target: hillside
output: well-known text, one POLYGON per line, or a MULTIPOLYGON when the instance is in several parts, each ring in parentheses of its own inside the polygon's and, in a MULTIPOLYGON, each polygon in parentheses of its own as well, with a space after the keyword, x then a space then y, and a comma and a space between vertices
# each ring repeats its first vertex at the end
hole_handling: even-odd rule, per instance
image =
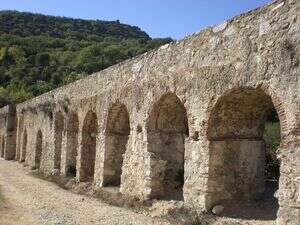
POLYGON ((26 100, 38 95, 86 76, 94 72, 101 70, 119 62, 158 47, 173 40, 169 38, 155 39, 151 39, 148 34, 137 27, 123 24, 118 21, 85 20, 41 15, 42 14, 23 13, 15 11, 0 11, 0 106, 11 102, 18 103, 26 100))

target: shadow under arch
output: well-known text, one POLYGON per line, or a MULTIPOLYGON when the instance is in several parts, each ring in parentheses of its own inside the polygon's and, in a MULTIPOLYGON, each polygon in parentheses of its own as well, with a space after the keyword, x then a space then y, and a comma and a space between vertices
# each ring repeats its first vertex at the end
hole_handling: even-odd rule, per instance
POLYGON ((103 182, 103 186, 120 186, 121 182, 121 178, 123 162, 123 156, 125 153, 128 140, 128 136, 130 135, 130 131, 129 114, 127 109, 125 105, 120 103, 115 103, 110 107, 108 115, 105 133, 105 155, 104 159, 103 182))
POLYGON ((24 162, 25 162, 27 150, 27 132, 26 127, 23 132, 22 143, 22 145, 21 152, 22 150, 21 155, 21 160, 19 161, 24 162))
POLYGON ((184 171, 185 139, 189 135, 188 127, 188 123, 186 110, 183 104, 176 94, 172 93, 166 93, 154 104, 148 119, 147 130, 148 150, 151 154, 150 182, 151 190, 150 198, 173 200, 183 200, 184 171))
POLYGON ((206 204, 209 210, 216 205, 221 205, 225 206, 224 215, 232 217, 249 218, 271 220, 276 219, 276 215, 278 208, 278 202, 274 195, 275 189, 278 188, 278 179, 276 184, 273 189, 266 180, 266 143, 264 139, 265 127, 266 122, 272 111, 277 116, 276 110, 270 95, 260 88, 243 87, 230 90, 221 96, 217 101, 211 112, 208 123, 207 137, 209 141, 209 169, 206 204))
POLYGON ((64 117, 62 113, 60 111, 55 114, 55 122, 54 133, 55 131, 54 138, 55 143, 54 162, 54 169, 56 169, 60 170, 61 164, 62 145, 62 140, 64 128, 64 117))
POLYGON ((42 130, 38 130, 36 138, 35 155, 35 167, 36 169, 40 169, 41 165, 42 154, 43 148, 43 135, 41 131, 42 130))
POLYGON ((0 157, 3 157, 4 158, 5 142, 5 140, 4 136, 1 136, 0 139, 0 157))
POLYGON ((66 176, 72 177, 76 177, 76 166, 78 151, 78 141, 79 125, 79 121, 78 114, 75 112, 69 112, 69 115, 67 119, 66 130, 67 137, 66 156, 66 166, 65 170, 66 172, 66 176))
POLYGON ((93 111, 89 111, 86 115, 84 121, 82 131, 81 153, 81 158, 80 177, 80 181, 87 182, 92 182, 94 178, 95 165, 96 151, 96 139, 98 132, 98 122, 97 115, 93 111))

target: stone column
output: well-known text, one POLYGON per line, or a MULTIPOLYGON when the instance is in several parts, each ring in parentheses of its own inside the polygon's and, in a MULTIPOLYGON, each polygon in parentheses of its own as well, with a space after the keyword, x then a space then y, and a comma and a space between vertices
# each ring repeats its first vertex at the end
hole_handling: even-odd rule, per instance
POLYGON ((279 225, 298 225, 300 220, 300 145, 293 144, 286 149, 282 150, 281 158, 281 162, 279 190, 277 195, 279 202, 279 207, 277 223, 279 225))

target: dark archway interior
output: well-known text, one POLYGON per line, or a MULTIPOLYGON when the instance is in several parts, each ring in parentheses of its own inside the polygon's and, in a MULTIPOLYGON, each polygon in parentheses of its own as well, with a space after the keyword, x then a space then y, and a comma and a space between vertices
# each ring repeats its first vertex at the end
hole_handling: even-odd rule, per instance
POLYGON ((78 144, 78 140, 79 124, 78 115, 75 113, 70 113, 68 120, 67 127, 67 147, 66 152, 67 150, 66 157, 66 175, 70 177, 75 177, 76 175, 76 164, 77 158, 78 144))
POLYGON ((98 132, 98 125, 96 113, 89 111, 86 116, 84 123, 82 132, 81 155, 81 166, 80 177, 80 181, 85 181, 92 182, 94 178, 95 161, 96 153, 96 139, 98 132))
POLYGON ((176 95, 172 93, 168 93, 161 97, 161 98, 154 106, 149 118, 148 131, 148 147, 151 154, 151 197, 153 198, 171 200, 171 199, 178 200, 183 200, 184 170, 185 138, 188 134, 188 127, 186 111, 184 106, 176 95))
POLYGON ((37 134, 36 140, 36 144, 35 159, 35 166, 38 170, 40 167, 42 154, 43 144, 43 136, 41 131, 39 130, 37 134))
MULTIPOLYGON (((210 143, 209 180, 208 179, 209 204, 212 208, 215 205, 220 204, 225 206, 225 212, 228 216, 267 219, 275 219, 278 206, 277 200, 274 196, 274 191, 278 188, 279 168, 279 163, 272 165, 267 146, 266 139, 274 138, 277 143, 274 147, 278 148, 280 141, 280 130, 278 136, 278 130, 280 127, 277 114, 271 99, 265 92, 260 89, 245 88, 241 89, 233 90, 220 98, 217 103, 212 112, 209 123, 208 136, 210 143), (270 134, 270 120, 272 119, 276 122, 277 136, 270 134), (270 177, 276 179, 276 182, 270 182, 270 177)), ((273 162, 278 162, 274 153, 274 155, 273 162)))
POLYGON ((24 130, 22 142, 22 149, 21 158, 21 162, 24 162, 26 158, 27 142, 27 132, 28 131, 24 130))
POLYGON ((17 130, 17 138, 16 155, 15 160, 20 161, 21 161, 22 147, 22 143, 23 127, 24 127, 23 120, 22 116, 20 117, 18 117, 17 130))
POLYGON ((62 141, 64 126, 64 117, 62 113, 61 112, 57 112, 55 118, 55 147, 54 164, 54 168, 60 170, 61 162, 62 145, 62 141))
POLYGON ((274 193, 278 190, 279 186, 280 168, 280 162, 277 156, 277 152, 280 145, 281 138, 280 123, 278 115, 274 107, 268 114, 266 120, 264 133, 263 138, 266 144, 265 173, 266 188, 265 192, 268 198, 274 198, 274 193))
POLYGON ((1 144, 0 149, 1 147, 0 152, 0 157, 4 157, 4 155, 5 141, 4 136, 1 136, 1 144))
POLYGON ((103 186, 120 186, 121 180, 122 169, 123 161, 123 155, 125 152, 129 134, 130 134, 129 115, 125 105, 121 104, 114 104, 109 111, 107 122, 106 130, 105 145, 105 158, 104 163, 103 182, 103 186))

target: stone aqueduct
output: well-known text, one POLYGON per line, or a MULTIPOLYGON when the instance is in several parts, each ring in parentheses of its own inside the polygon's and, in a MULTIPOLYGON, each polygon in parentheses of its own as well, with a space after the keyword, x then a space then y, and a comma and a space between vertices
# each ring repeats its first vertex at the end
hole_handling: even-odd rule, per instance
POLYGON ((92 182, 97 187, 111 186, 120 187, 120 192, 126 196, 133 196, 140 199, 184 199, 186 205, 197 210, 210 210, 212 206, 226 202, 233 202, 238 198, 246 198, 264 189, 264 142, 262 137, 266 113, 274 107, 278 114, 281 126, 281 143, 279 149, 279 157, 281 162, 279 188, 277 195, 279 204, 278 224, 299 224, 300 218, 300 85, 299 77, 300 29, 299 1, 295 0, 279 1, 236 17, 215 27, 205 29, 182 40, 167 45, 94 74, 84 79, 57 89, 16 106, 7 106, 1 109, 0 154, 6 159, 16 159, 48 175, 58 170, 61 176, 74 176, 80 182, 92 182))

